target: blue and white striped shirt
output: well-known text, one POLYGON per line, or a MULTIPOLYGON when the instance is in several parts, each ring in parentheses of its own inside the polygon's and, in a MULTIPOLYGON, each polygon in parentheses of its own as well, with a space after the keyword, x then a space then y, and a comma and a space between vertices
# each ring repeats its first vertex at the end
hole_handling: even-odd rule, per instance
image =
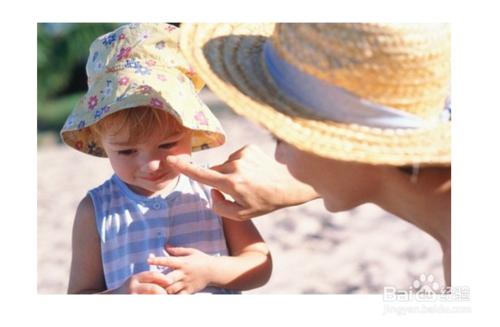
MULTIPOLYGON (((211 199, 209 188, 181 174, 173 191, 168 194, 149 197, 136 194, 115 174, 100 186, 89 191, 95 210, 97 228, 101 241, 101 251, 105 280, 108 289, 118 288, 129 277, 140 272, 152 270, 158 270, 165 272, 163 268, 147 265, 147 259, 150 253, 160 257, 168 255, 164 249, 165 243, 174 246, 195 248, 210 255, 219 256, 229 255, 226 243, 221 219, 210 208, 211 199)), ((237 291, 213 287, 208 287, 200 292, 211 293, 241 293, 237 291)))

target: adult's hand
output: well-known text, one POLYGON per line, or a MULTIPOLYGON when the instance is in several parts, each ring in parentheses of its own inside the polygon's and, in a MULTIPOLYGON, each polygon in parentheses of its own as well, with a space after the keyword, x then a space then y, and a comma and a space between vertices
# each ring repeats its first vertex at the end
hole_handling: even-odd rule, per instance
POLYGON ((202 168, 173 156, 167 159, 168 163, 179 172, 199 182, 213 187, 212 192, 212 208, 218 215, 235 220, 245 220, 271 212, 280 208, 297 205, 319 197, 313 188, 297 180, 290 174, 285 165, 279 163, 267 155, 258 147, 254 145, 248 145, 231 154, 224 163, 210 168, 202 168), (226 198, 223 193, 229 195, 234 201, 226 198))

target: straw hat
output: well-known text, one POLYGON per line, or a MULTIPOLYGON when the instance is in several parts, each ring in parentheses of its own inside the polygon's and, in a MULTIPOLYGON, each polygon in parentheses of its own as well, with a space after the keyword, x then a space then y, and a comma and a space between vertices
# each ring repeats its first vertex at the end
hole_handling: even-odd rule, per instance
POLYGON ((445 105, 450 89, 450 32, 448 24, 184 24, 181 28, 180 42, 183 53, 211 89, 238 113, 262 125, 278 137, 302 150, 328 158, 374 164, 401 165, 417 164, 426 165, 450 165, 450 150, 451 124, 445 105))
POLYGON ((219 146, 225 142, 225 135, 219 122, 197 95, 204 84, 183 56, 179 48, 179 29, 171 24, 128 24, 98 38, 92 43, 86 67, 88 78, 88 92, 79 102, 67 119, 61 131, 61 137, 65 143, 82 152, 100 157, 107 157, 98 139, 86 128, 107 116, 121 110, 143 106, 162 110, 172 115, 185 127, 192 130, 192 151, 219 146))

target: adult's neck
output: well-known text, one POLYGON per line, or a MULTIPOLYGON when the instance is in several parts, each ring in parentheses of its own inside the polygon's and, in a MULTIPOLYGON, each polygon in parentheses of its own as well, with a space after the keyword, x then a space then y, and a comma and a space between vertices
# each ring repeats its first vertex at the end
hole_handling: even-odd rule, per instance
POLYGON ((389 167, 385 167, 381 169, 381 175, 382 181, 381 186, 374 195, 374 202, 385 210, 415 225, 435 238, 440 244, 444 251, 450 248, 451 240, 451 168, 429 168, 421 169, 416 183, 411 182, 409 175, 395 168, 389 167))
POLYGON ((421 170, 416 183, 411 182, 409 175, 396 168, 388 167, 380 167, 378 174, 380 181, 373 195, 373 202, 389 212, 413 224, 430 235, 438 241, 443 251, 443 269, 446 286, 451 286, 451 168, 428 168, 421 170))

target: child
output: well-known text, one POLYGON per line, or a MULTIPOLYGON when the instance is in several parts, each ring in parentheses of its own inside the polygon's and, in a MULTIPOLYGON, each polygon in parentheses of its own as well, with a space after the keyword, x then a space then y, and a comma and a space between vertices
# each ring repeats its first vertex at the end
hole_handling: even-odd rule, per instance
POLYGON ((167 24, 129 24, 99 38, 91 46, 87 68, 89 91, 69 116, 61 132, 61 136, 65 143, 82 152, 100 157, 108 157, 115 174, 100 186, 89 191, 78 207, 73 228, 72 259, 68 293, 122 293, 182 294, 199 292, 218 293, 234 293, 263 285, 268 281, 272 267, 270 253, 252 222, 239 223, 220 218, 208 208, 211 198, 208 188, 178 173, 167 165, 167 157, 189 158, 192 152, 218 146, 224 143, 225 137, 219 122, 197 95, 203 84, 178 51, 178 28, 167 24))

